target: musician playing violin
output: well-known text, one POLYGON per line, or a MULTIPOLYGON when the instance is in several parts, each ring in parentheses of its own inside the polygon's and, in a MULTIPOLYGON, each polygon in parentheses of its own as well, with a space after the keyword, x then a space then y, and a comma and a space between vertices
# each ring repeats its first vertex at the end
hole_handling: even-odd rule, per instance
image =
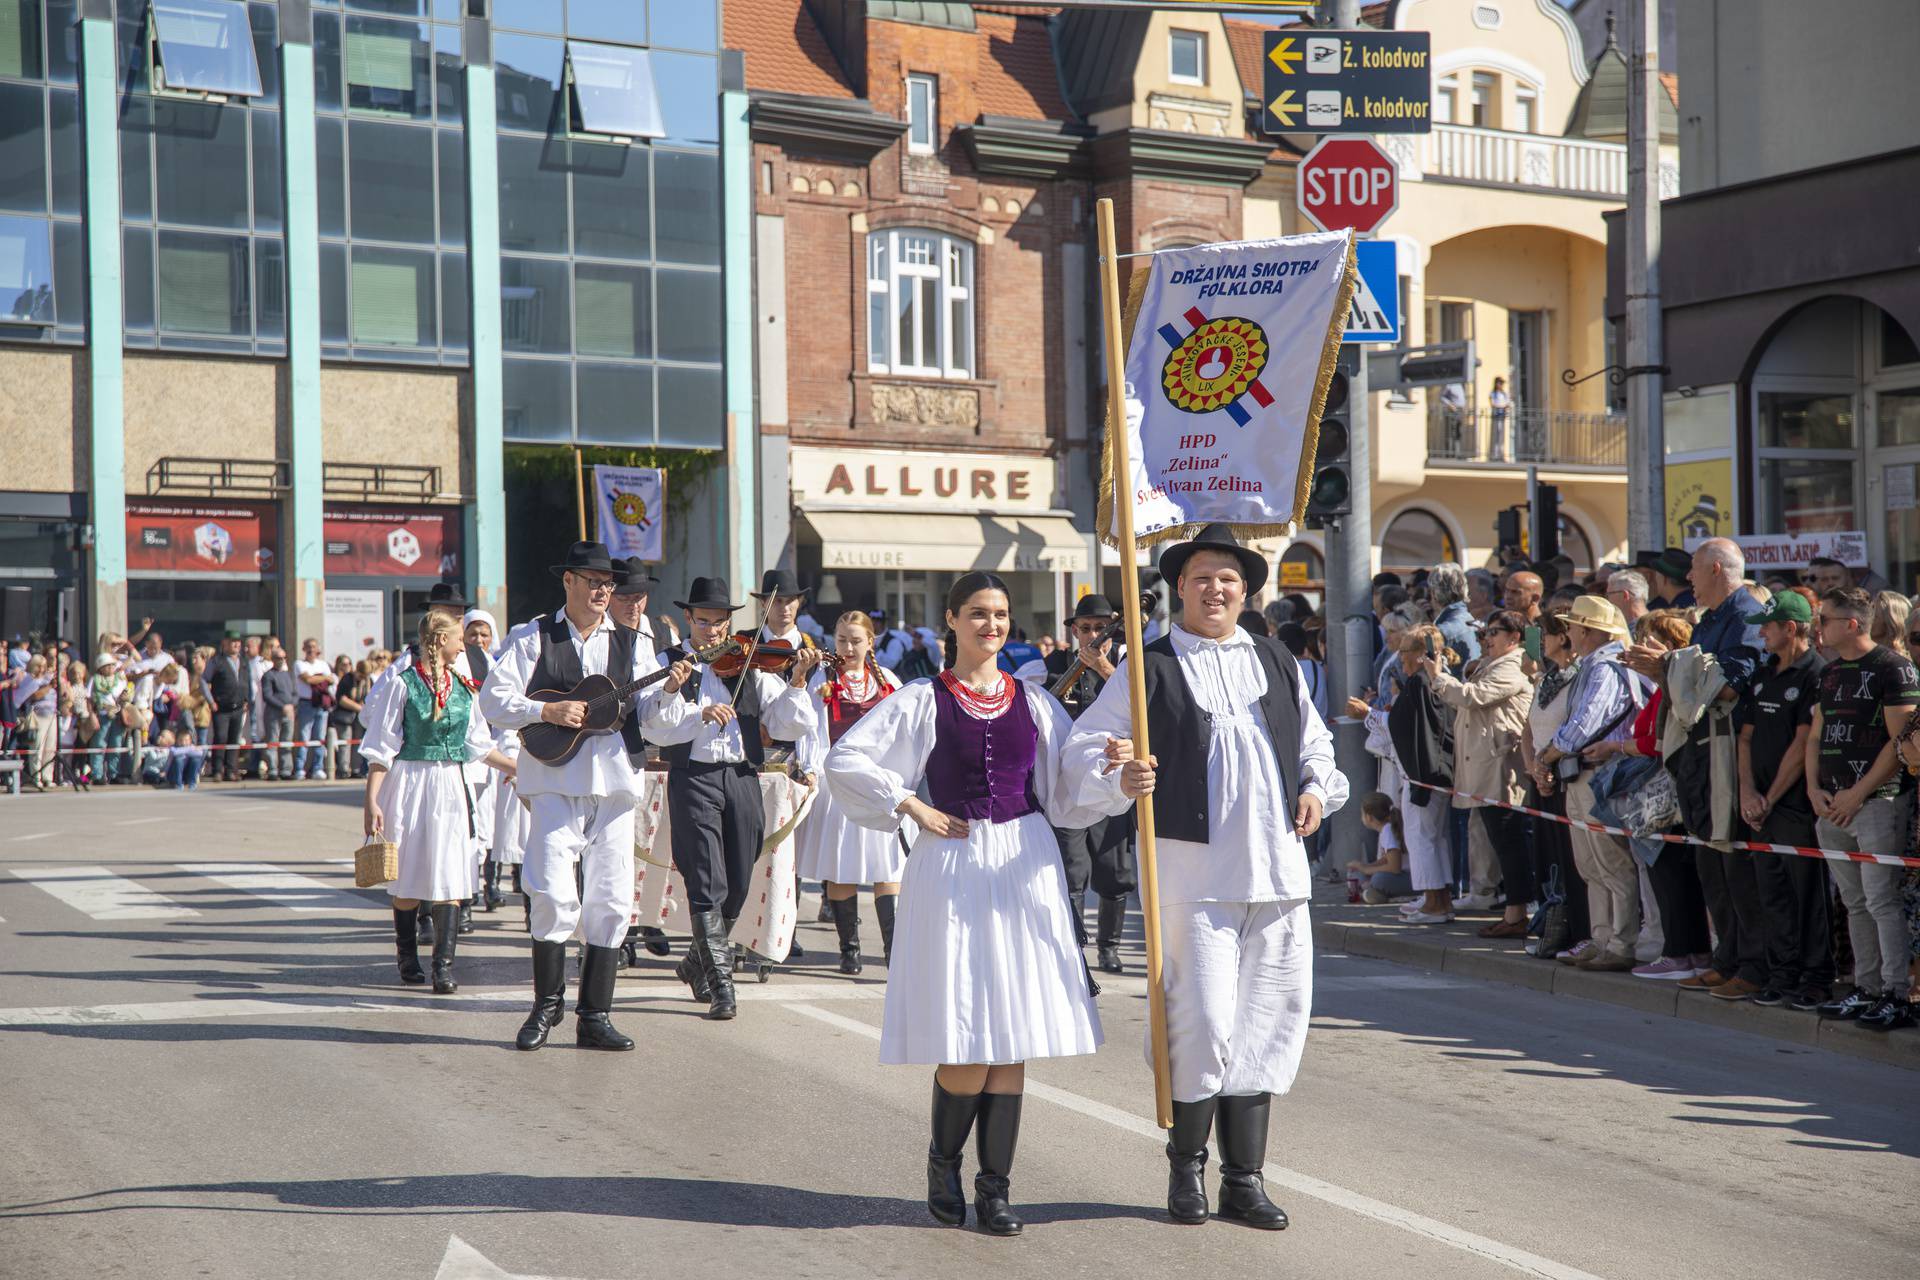
POLYGON ((686 643, 661 655, 671 664, 666 680, 649 691, 641 703, 646 739, 660 745, 669 768, 668 795, 674 862, 686 888, 695 942, 679 973, 697 998, 709 1002, 708 1018, 725 1021, 737 1015, 728 935, 747 898, 752 868, 764 836, 764 816, 757 774, 766 757, 762 729, 775 739, 799 740, 813 731, 815 716, 805 685, 821 654, 814 648, 796 649, 747 636, 749 648, 711 666, 694 662, 689 655, 728 638, 739 603, 730 601, 727 581, 716 577, 694 578, 686 600, 677 601, 689 626, 686 643))
MULTIPOLYGON (((586 944, 577 1009, 577 1042, 584 1047, 619 1050, 633 1049, 633 1040, 615 1031, 608 1019, 620 946, 625 940, 633 902, 635 778, 629 752, 640 746, 631 713, 619 732, 588 736, 576 752, 552 765, 523 752, 515 785, 530 809, 521 884, 528 895, 536 1001, 516 1041, 518 1049, 538 1050, 564 1014, 565 944, 579 926, 586 944)), ((586 676, 601 675, 623 684, 655 671, 660 664, 650 645, 608 616, 609 603, 626 566, 616 566, 601 542, 577 542, 554 571, 565 589, 565 608, 514 629, 484 682, 479 703, 489 723, 512 731, 541 722, 577 729, 587 721, 588 703, 576 699, 536 700, 530 693, 574 689, 586 676)))
MULTIPOLYGON (((1088 943, 1084 919, 1085 898, 1090 885, 1099 899, 1096 941, 1098 967, 1105 973, 1124 973, 1119 953, 1127 902, 1137 883, 1131 811, 1078 830, 1055 829, 1059 838, 1078 944, 1084 949, 1088 943)), ((1093 704, 1112 675, 1124 649, 1115 638, 1116 609, 1103 594, 1088 594, 1078 601, 1071 622, 1072 646, 1060 648, 1046 658, 1047 682, 1054 687, 1078 664, 1080 672, 1059 696, 1070 716, 1076 719, 1093 704)))

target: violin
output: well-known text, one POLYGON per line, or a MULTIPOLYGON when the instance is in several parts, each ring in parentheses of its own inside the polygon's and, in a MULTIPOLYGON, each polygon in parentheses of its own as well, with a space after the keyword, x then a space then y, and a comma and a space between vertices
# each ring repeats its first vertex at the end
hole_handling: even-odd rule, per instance
POLYGON ((710 669, 721 680, 734 679, 750 666, 752 670, 774 674, 786 674, 802 650, 786 643, 757 639, 758 632, 734 633, 729 651, 710 663, 710 669))

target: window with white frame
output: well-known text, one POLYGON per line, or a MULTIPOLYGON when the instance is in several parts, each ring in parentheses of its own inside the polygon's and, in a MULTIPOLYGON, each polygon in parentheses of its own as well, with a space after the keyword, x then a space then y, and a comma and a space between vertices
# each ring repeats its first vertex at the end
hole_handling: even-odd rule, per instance
POLYGON ((1433 123, 1452 124, 1455 118, 1455 106, 1459 89, 1458 77, 1451 76, 1436 80, 1432 111, 1433 123))
POLYGON ((973 245, 959 238, 924 229, 893 229, 868 235, 868 305, 869 367, 872 372, 964 378, 973 376, 975 364, 972 293, 973 245))
POLYGON ((938 98, 937 77, 929 74, 910 74, 907 79, 908 125, 908 150, 915 154, 933 154, 937 149, 938 127, 938 98))
POLYGON ((1206 81, 1206 33, 1177 29, 1170 30, 1169 77, 1174 82, 1203 85, 1206 81))
POLYGON ((1516 131, 1529 134, 1539 132, 1539 111, 1537 90, 1524 86, 1517 89, 1515 98, 1516 116, 1514 127, 1516 131))

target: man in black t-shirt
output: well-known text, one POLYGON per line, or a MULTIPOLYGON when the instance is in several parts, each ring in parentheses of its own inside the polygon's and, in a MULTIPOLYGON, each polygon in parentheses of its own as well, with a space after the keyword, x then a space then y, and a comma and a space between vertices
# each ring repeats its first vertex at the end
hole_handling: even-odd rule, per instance
MULTIPOLYGON (((1816 815, 1821 848, 1899 856, 1909 853, 1912 792, 1893 743, 1920 702, 1920 677, 1911 661, 1896 651, 1876 646, 1868 633, 1872 601, 1865 591, 1848 587, 1822 596, 1819 614, 1821 634, 1835 656, 1820 674, 1819 697, 1806 750, 1809 798, 1816 815)), ((1887 1031, 1914 1023, 1908 1000, 1907 933, 1900 900, 1901 866, 1847 862, 1832 862, 1831 870, 1848 914, 1848 929, 1855 960, 1853 991, 1820 1007, 1823 1016, 1858 1020, 1863 1027, 1887 1031)))
MULTIPOLYGON (((1741 816, 1758 841, 1806 847, 1816 845, 1815 818, 1804 782, 1806 749, 1824 663, 1810 648, 1811 607, 1804 596, 1790 592, 1775 596, 1767 609, 1744 619, 1757 625, 1771 660, 1757 670, 1737 710, 1741 816)), ((1795 1009, 1814 1010, 1830 998, 1833 969, 1827 881, 1823 861, 1805 857, 1752 852, 1752 861, 1763 922, 1766 981, 1753 1002, 1764 1005, 1790 1003, 1795 1009)))

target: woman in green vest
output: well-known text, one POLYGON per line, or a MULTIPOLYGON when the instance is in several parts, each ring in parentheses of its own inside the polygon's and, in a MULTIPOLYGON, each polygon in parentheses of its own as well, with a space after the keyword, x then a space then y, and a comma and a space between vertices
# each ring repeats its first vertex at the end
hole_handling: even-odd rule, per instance
POLYGON ((392 902, 401 981, 414 985, 426 981, 418 957, 415 911, 426 902, 434 924, 432 970, 434 992, 447 995, 457 990, 452 971, 457 933, 455 915, 458 904, 476 894, 478 849, 463 764, 482 761, 512 777, 515 763, 494 748, 483 720, 473 710, 474 687, 453 668, 465 642, 458 617, 429 611, 419 626, 419 662, 375 689, 363 712, 366 731, 360 750, 369 767, 364 806, 366 838, 390 840, 398 846, 399 876, 387 886, 392 902))

